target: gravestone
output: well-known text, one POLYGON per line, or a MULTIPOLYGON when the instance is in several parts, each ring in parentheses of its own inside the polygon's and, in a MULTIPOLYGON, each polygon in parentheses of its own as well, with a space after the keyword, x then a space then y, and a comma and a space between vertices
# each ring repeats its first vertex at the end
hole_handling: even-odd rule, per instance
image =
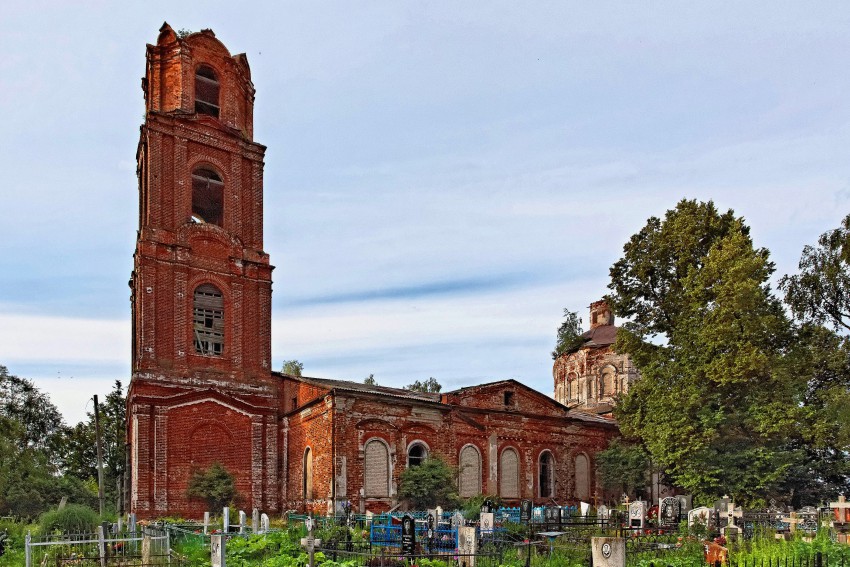
POLYGON ((458 529, 465 525, 465 520, 463 514, 459 512, 457 512, 452 516, 451 523, 453 529, 458 529))
POLYGON ((58 508, 60 510, 64 509, 67 504, 67 496, 63 496, 60 501, 58 508))
POLYGON ((684 519, 692 508, 692 495, 679 495, 675 497, 678 498, 680 503, 680 518, 684 519))
POLYGON ((815 507, 811 506, 807 506, 802 508, 797 512, 802 521, 799 525, 799 529, 809 532, 816 532, 818 528, 819 510, 815 507))
POLYGON ((675 496, 673 497, 666 497, 659 500, 659 506, 658 519, 660 524, 665 525, 673 525, 678 524, 680 517, 680 500, 675 496))
POLYGON ((533 505, 531 500, 521 500, 520 509, 520 523, 530 523, 532 516, 533 505))
POLYGON ((691 510, 687 513, 688 523, 688 527, 690 528, 699 523, 709 529, 712 524, 715 512, 714 508, 704 507, 698 507, 691 510))
POLYGON ((645 521, 646 517, 647 505, 645 501, 634 501, 629 504, 629 528, 639 528, 641 529, 645 527, 645 521))
POLYGON ((260 520, 260 527, 261 533, 265 533, 269 532, 270 528, 270 521, 268 516, 266 513, 262 513, 260 520))
POLYGON ((429 540, 433 539, 436 533, 437 525, 437 514, 436 509, 428 509, 426 518, 427 524, 427 536, 429 540))
POLYGON ((480 518, 480 531, 482 535, 487 534, 492 534, 494 527, 495 520, 494 513, 490 512, 491 513, 481 513, 480 518))
MULTIPOLYGON (((211 537, 211 542, 210 546, 211 550, 211 563, 212 567, 226 567, 225 548, 226 537, 222 534, 213 534, 211 537)), ((143 564, 150 564, 142 558, 143 564)))
POLYGON ((491 513, 494 511, 492 501, 488 499, 486 499, 483 503, 480 510, 481 513, 491 513))
POLYGON ((580 508, 581 514, 584 518, 585 517, 589 514, 590 504, 582 501, 581 503, 580 501, 580 508))
POLYGON ((607 520, 608 519, 610 515, 610 511, 607 506, 603 504, 604 505, 600 505, 597 509, 597 516, 598 518, 607 520))
POLYGON ((245 533, 245 529, 247 521, 247 516, 245 512, 241 510, 239 512, 239 533, 241 534, 245 533))
POLYGON ((436 510, 436 520, 438 526, 443 520, 443 510, 441 506, 437 506, 435 510, 436 510))
POLYGON ((459 567, 474 567, 475 563, 475 554, 477 550, 477 540, 475 527, 461 527, 458 531, 458 563, 459 567))
POLYGON ((544 520, 547 525, 560 525, 560 509, 556 507, 550 506, 546 506, 544 509, 544 520))
POLYGON ((203 534, 206 535, 209 533, 209 526, 210 514, 208 511, 204 512, 203 521, 203 534))
POLYGON ((223 532, 228 533, 230 529, 230 522, 229 507, 223 507, 223 532))
POLYGON ((252 516, 252 531, 257 534, 260 529, 260 514, 259 509, 253 507, 252 516))
POLYGON ((411 515, 407 514, 402 518, 402 533, 401 538, 402 554, 406 556, 411 556, 415 554, 415 520, 411 515))
POLYGON ((626 550, 625 539, 613 537, 591 537, 592 555, 592 565, 595 567, 625 567, 626 561, 626 550))
POLYGON ((726 514, 725 514, 727 521, 726 526, 721 529, 721 534, 729 541, 735 541, 742 529, 736 525, 736 518, 743 518, 743 510, 735 506, 734 502, 730 502, 727 507, 726 514))
POLYGON ((715 502, 714 507, 720 515, 724 515, 727 511, 728 507, 731 502, 731 500, 728 495, 724 495, 723 497, 715 502))

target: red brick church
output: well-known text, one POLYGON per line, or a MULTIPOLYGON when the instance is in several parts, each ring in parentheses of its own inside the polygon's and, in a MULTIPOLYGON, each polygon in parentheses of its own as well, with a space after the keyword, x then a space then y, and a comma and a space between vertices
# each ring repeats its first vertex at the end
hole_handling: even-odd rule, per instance
POLYGON ((618 431, 611 420, 574 410, 514 380, 503 380, 434 395, 352 382, 285 375, 271 370, 271 264, 263 248, 263 171, 265 147, 253 140, 253 107, 255 91, 246 55, 232 55, 210 29, 180 37, 165 23, 154 45, 147 45, 146 74, 142 82, 146 107, 137 153, 139 188, 139 225, 132 277, 132 377, 128 394, 129 508, 141 517, 172 515, 199 517, 205 504, 187 499, 189 474, 219 461, 235 477, 243 509, 258 508, 270 514, 292 509, 328 512, 338 503, 350 501, 356 510, 385 510, 397 505, 398 475, 430 454, 438 454, 459 469, 458 487, 460 495, 497 494, 509 501, 532 497, 537 502, 573 503, 602 497, 595 471, 595 456, 618 431))

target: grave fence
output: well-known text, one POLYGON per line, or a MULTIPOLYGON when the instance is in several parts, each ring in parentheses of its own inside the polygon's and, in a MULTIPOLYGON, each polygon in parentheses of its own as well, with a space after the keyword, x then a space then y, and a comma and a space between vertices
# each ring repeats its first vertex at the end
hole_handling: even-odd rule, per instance
POLYGON ((123 567, 147 567, 167 565, 181 567, 185 564, 171 552, 169 532, 159 527, 149 526, 142 527, 139 532, 111 534, 101 526, 96 533, 85 533, 39 536, 28 534, 25 539, 25 566, 46 565, 84 567, 103 567, 119 565, 123 567))

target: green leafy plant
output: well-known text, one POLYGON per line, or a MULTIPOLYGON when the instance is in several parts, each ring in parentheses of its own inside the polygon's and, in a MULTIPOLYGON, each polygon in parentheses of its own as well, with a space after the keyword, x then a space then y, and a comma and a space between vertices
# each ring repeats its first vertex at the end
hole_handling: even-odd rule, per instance
POLYGON ((100 519, 97 513, 92 509, 86 506, 75 504, 70 504, 59 510, 48 511, 41 516, 39 524, 41 533, 48 534, 56 532, 67 533, 91 533, 95 532, 100 519))
POLYGON ((194 471, 190 478, 187 494, 190 499, 203 499, 212 510, 218 510, 231 503, 238 501, 239 497, 236 487, 234 478, 220 463, 216 462, 207 469, 194 471))

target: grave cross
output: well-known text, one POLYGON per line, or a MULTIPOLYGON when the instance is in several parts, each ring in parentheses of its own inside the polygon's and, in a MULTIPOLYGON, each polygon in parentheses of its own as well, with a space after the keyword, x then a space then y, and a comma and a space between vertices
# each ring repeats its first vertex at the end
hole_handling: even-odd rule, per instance
POLYGON ((797 512, 791 511, 787 517, 781 517, 781 522, 789 524, 789 530, 792 534, 796 532, 797 524, 803 523, 805 521, 801 518, 798 518, 797 512))
POLYGON ((844 494, 840 494, 837 502, 833 502, 829 504, 830 508, 834 511, 835 519, 834 523, 843 525, 844 524, 850 523, 850 502, 847 502, 844 494))

